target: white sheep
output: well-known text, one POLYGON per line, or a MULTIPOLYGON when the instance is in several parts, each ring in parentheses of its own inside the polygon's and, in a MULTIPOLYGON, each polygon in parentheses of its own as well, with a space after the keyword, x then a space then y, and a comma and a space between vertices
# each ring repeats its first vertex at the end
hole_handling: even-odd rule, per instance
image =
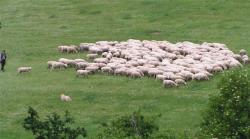
POLYGON ((197 73, 193 75, 193 80, 209 80, 209 76, 208 78, 207 74, 203 73, 197 73))
POLYGON ((69 96, 67 96, 63 94, 61 94, 60 97, 61 101, 63 101, 67 102, 72 101, 71 97, 69 96))
POLYGON ((67 49, 67 53, 77 53, 78 52, 77 47, 78 46, 71 45, 73 46, 68 46, 67 49))
POLYGON ((17 69, 18 73, 24 73, 31 72, 32 68, 33 67, 20 67, 17 69))
POLYGON ((94 72, 98 71, 99 67, 97 66, 89 66, 84 69, 90 72, 90 73, 94 73, 94 72))
POLYGON ((108 59, 106 58, 95 58, 94 61, 96 63, 108 63, 108 59))
POLYGON ((67 64, 65 64, 61 62, 53 62, 50 69, 52 70, 57 69, 66 69, 67 68, 67 64))
POLYGON ((156 79, 159 80, 163 81, 164 80, 166 79, 166 76, 159 74, 157 76, 156 74, 156 79))
POLYGON ((89 59, 93 59, 97 58, 98 54, 88 54, 85 56, 89 59))
POLYGON ((76 75, 77 73, 77 77, 86 77, 89 73, 89 71, 87 70, 77 70, 76 75))
POLYGON ((178 86, 174 81, 170 80, 164 80, 163 83, 164 87, 174 87, 178 86))
POLYGON ((105 66, 107 67, 102 67, 101 70, 103 72, 109 73, 109 74, 113 73, 113 71, 111 67, 109 67, 105 66))
POLYGON ((185 80, 181 79, 177 79, 176 78, 175 83, 179 85, 179 84, 183 84, 186 85, 186 84, 185 80))
POLYGON ((50 69, 53 63, 58 62, 56 61, 48 61, 47 64, 48 65, 47 68, 50 69))
POLYGON ((141 73, 136 71, 131 71, 128 75, 133 78, 138 78, 142 77, 141 73))
POLYGON ((247 51, 243 49, 241 49, 239 53, 241 56, 248 54, 247 53, 247 51))
POLYGON ((247 55, 243 55, 242 58, 243 63, 246 64, 250 62, 249 57, 247 55))
POLYGON ((76 69, 85 69, 88 65, 88 63, 86 62, 80 62, 76 64, 76 69))

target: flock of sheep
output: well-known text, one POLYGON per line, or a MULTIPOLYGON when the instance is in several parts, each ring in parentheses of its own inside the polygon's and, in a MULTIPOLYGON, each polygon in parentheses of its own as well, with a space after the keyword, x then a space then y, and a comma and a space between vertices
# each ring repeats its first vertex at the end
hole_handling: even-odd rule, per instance
MULTIPOLYGON (((167 41, 152 41, 144 40, 142 41, 138 40, 131 39, 122 42, 114 41, 99 41, 95 43, 82 43, 78 46, 73 45, 69 46, 58 46, 58 51, 64 53, 69 53, 88 52, 87 56, 87 60, 81 59, 71 59, 61 58, 56 61, 48 61, 47 63, 49 70, 72 68, 76 68, 76 75, 79 77, 83 77, 100 71, 107 74, 127 76, 134 78, 139 78, 145 76, 155 77, 158 80, 162 81, 164 86, 167 87, 177 86, 182 84, 186 84, 186 81, 191 80, 208 80, 214 73, 219 72, 236 67, 242 67, 242 63, 245 64, 249 63, 249 58, 245 50, 240 50, 240 54, 235 54, 227 48, 225 44, 215 43, 207 43, 197 44, 190 42, 181 42, 174 44, 167 41)), ((23 69, 18 72, 22 73, 25 68, 23 69)), ((31 70, 31 68, 27 67, 27 71, 31 70)))
POLYGON ((143 41, 130 39, 122 42, 112 41, 99 41, 95 43, 82 43, 78 46, 73 45, 69 46, 58 46, 58 51, 64 53, 69 53, 88 52, 87 56, 87 60, 81 59, 71 59, 61 58, 57 61, 47 61, 48 68, 52 70, 57 69, 63 69, 71 67, 76 69, 76 74, 83 77, 100 71, 107 74, 127 76, 134 78, 139 78, 145 76, 150 76, 162 81, 164 86, 167 87, 177 86, 182 84, 186 84, 186 81, 191 80, 208 80, 214 73, 219 72, 236 67, 242 67, 242 63, 246 65, 249 61, 246 50, 240 50, 240 54, 235 54, 227 48, 225 44, 215 43, 209 43, 197 44, 190 42, 181 42, 174 44, 167 41, 151 41, 145 40, 143 41))

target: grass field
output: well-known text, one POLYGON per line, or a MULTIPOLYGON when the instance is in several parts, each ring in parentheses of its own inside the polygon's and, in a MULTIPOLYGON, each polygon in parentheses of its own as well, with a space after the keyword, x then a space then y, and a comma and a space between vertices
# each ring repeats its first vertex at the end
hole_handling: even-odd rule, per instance
POLYGON ((32 106, 40 113, 42 117, 52 112, 63 114, 65 110, 69 110, 79 125, 83 125, 88 131, 90 139, 97 133, 99 124, 103 121, 109 121, 119 116, 129 114, 140 109, 144 115, 152 115, 163 114, 158 120, 161 129, 171 129, 182 134, 186 129, 193 139, 199 128, 199 124, 201 120, 201 112, 206 107, 209 95, 217 93, 216 83, 221 79, 221 74, 215 76, 212 80, 204 82, 190 82, 187 86, 171 89, 164 89, 161 83, 150 78, 134 79, 99 74, 91 76, 87 79, 80 79, 75 77, 75 73, 73 69, 62 71, 49 72, 46 68, 46 60, 56 60, 61 57, 72 58, 84 58, 85 54, 73 54, 67 55, 58 53, 55 48, 61 44, 78 44, 82 42, 93 42, 101 40, 126 40, 130 38, 143 39, 167 40, 173 42, 183 41, 202 42, 219 42, 224 43, 235 52, 243 48, 250 51, 250 1, 246 0, 143 0, 44 0, 40 1, 28 0, 0 0, 0 49, 6 49, 8 56, 6 73, 0 73, 0 139, 32 139, 31 133, 25 131, 21 124, 26 114, 28 106, 32 106), (33 70, 31 74, 18 75, 16 69, 20 66, 32 66, 33 70), (59 96, 62 92, 73 97, 72 103, 63 103, 59 100, 59 96))

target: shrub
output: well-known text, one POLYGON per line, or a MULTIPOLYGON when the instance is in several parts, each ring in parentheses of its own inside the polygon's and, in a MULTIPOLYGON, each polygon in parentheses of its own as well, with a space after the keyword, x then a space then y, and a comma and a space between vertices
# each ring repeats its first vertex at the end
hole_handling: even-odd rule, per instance
POLYGON ((46 117, 48 118, 43 121, 41 121, 37 112, 31 107, 29 107, 28 112, 29 116, 24 119, 23 126, 26 130, 30 130, 32 132, 36 139, 75 139, 79 136, 86 137, 86 131, 84 128, 76 127, 78 128, 73 128, 71 124, 75 123, 74 122, 73 118, 68 114, 70 113, 66 111, 64 118, 62 119, 58 114, 54 113, 46 117))
POLYGON ((218 86, 220 91, 219 95, 210 98, 209 103, 209 108, 205 111, 201 125, 202 133, 207 136, 222 139, 249 139, 250 137, 250 83, 250 79, 247 71, 241 70, 237 71, 236 70, 231 73, 225 75, 222 79, 218 86))
POLYGON ((154 133, 159 130, 158 126, 155 123, 155 118, 151 117, 152 118, 146 118, 138 112, 134 112, 132 115, 124 116, 113 121, 109 124, 103 123, 101 128, 103 132, 99 133, 98 138, 105 139, 118 139, 123 138, 140 139, 144 139, 148 138, 154 133))

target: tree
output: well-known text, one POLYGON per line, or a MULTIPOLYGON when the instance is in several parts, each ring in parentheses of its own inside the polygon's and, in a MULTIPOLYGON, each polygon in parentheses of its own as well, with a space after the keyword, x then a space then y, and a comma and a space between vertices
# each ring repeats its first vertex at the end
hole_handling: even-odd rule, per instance
POLYGON ((221 139, 250 139, 250 80, 249 75, 247 71, 239 70, 235 70, 230 73, 225 75, 222 79, 218 86, 220 91, 219 95, 210 98, 209 103, 209 107, 205 112, 203 116, 203 120, 201 124, 202 133, 205 135, 210 136, 221 139))
POLYGON ((46 118, 45 121, 41 121, 37 112, 31 107, 29 107, 28 112, 29 116, 24 119, 23 126, 26 130, 30 130, 32 132, 36 139, 75 139, 79 136, 85 137, 87 136, 86 131, 83 127, 81 128, 82 127, 73 128, 71 124, 75 123, 74 122, 73 118, 70 115, 68 111, 66 111, 66 112, 63 119, 57 114, 55 113, 52 114, 47 116, 47 120, 46 118))

